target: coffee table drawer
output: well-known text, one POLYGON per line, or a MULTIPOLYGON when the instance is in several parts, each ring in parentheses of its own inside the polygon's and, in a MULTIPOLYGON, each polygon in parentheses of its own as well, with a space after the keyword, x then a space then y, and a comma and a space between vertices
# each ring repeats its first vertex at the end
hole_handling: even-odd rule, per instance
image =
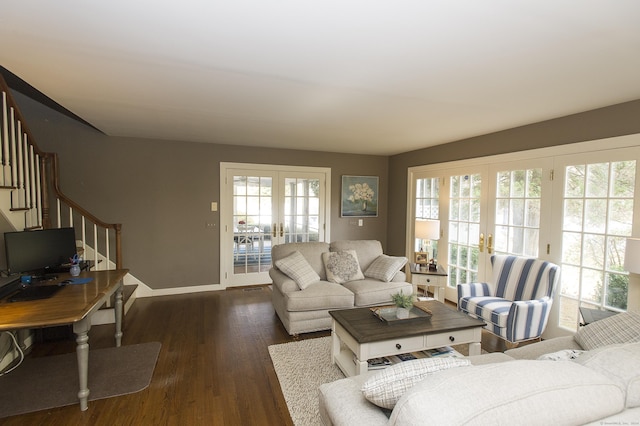
POLYGON ((400 338, 392 340, 368 343, 368 348, 369 358, 398 354, 409 352, 422 350, 424 347, 424 336, 416 336, 412 337, 400 338))
POLYGON ((474 340, 476 330, 472 329, 466 330, 460 330, 451 332, 432 335, 426 335, 426 345, 431 348, 449 345, 453 345, 461 343, 467 343, 474 340))

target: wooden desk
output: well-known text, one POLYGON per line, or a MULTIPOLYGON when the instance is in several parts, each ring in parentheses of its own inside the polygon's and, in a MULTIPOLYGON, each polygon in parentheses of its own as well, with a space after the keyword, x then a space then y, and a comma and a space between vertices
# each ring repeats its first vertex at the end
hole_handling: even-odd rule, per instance
MULTIPOLYGON (((0 331, 39 328, 71 324, 76 335, 79 382, 79 389, 78 396, 82 412, 88 408, 88 356, 89 352, 88 335, 91 325, 91 317, 115 292, 115 341, 117 346, 121 346, 122 330, 122 299, 123 279, 129 270, 83 271, 78 278, 94 278, 91 282, 84 284, 68 284, 50 298, 31 301, 7 302, 6 298, 0 302, 0 331)), ((64 280, 72 278, 69 274, 61 273, 55 281, 46 282, 46 285, 55 285, 64 280)))

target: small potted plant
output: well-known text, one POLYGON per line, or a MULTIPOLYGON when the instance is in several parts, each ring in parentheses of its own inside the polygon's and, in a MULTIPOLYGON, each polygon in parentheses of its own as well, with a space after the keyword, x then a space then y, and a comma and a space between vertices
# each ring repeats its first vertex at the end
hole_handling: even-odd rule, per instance
POLYGON ((409 312, 413 305, 413 294, 404 295, 402 291, 391 296, 392 300, 397 308, 396 312, 396 316, 400 319, 405 319, 409 317, 409 312))

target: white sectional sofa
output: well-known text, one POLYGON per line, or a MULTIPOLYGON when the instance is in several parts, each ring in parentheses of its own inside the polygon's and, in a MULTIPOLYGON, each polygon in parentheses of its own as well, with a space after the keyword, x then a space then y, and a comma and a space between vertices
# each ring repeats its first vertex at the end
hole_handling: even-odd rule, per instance
POLYGON ((381 243, 375 240, 346 240, 329 243, 319 242, 292 243, 277 245, 272 248, 273 267, 269 272, 273 282, 272 303, 277 314, 290 335, 330 329, 331 323, 330 310, 379 305, 391 302, 391 295, 400 292, 411 294, 413 290, 412 285, 406 281, 406 276, 402 269, 408 260, 404 257, 394 257, 383 254, 381 243))
POLYGON ((374 371, 322 385, 319 392, 321 417, 325 425, 462 425, 524 425, 639 424, 640 417, 640 313, 624 313, 588 325, 580 329, 574 336, 551 339, 501 353, 485 354, 468 358, 471 365, 443 369, 422 376, 417 383, 403 385, 407 381, 401 372, 408 369, 402 363, 381 372, 374 371), (373 399, 378 405, 371 402, 373 395, 362 393, 363 385, 370 384, 373 376, 379 386, 382 380, 384 392, 373 399), (380 398, 393 404, 385 408, 380 407, 380 398))

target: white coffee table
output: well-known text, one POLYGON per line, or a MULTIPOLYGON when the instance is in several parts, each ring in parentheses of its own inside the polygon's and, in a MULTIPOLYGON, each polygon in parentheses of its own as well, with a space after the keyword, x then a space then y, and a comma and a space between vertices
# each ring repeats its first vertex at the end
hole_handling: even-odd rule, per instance
POLYGON ((448 345, 469 344, 469 355, 479 355, 481 351, 481 338, 484 321, 475 319, 435 301, 422 302, 434 313, 430 319, 415 319, 402 323, 388 324, 377 318, 368 307, 334 311, 329 311, 332 318, 332 359, 347 377, 368 372, 368 359, 437 348, 448 345))

